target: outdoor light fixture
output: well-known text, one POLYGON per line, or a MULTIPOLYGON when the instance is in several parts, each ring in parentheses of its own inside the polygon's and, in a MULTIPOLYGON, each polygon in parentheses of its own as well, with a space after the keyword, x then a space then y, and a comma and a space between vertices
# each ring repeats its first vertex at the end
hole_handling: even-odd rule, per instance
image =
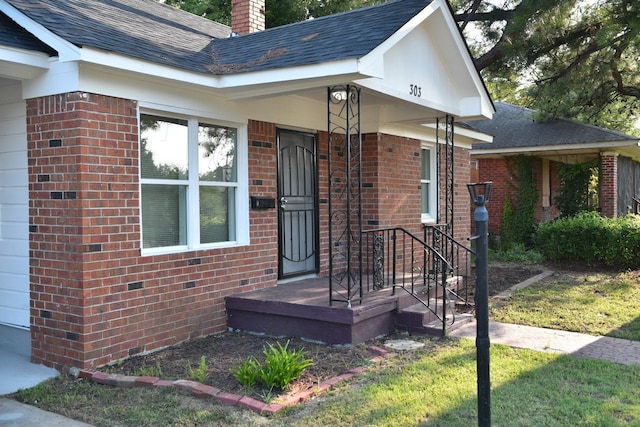
POLYGON ((483 205, 489 201, 492 186, 492 182, 479 182, 475 183, 466 184, 473 203, 477 206, 483 205))
POLYGON ((331 97, 331 100, 336 103, 343 102, 347 100, 347 92, 346 87, 342 86, 338 86, 333 88, 332 88, 330 93, 331 97))
POLYGON ((467 183, 469 193, 473 202, 476 206, 474 216, 476 235, 473 239, 477 239, 475 255, 476 261, 476 287, 475 298, 477 333, 476 341, 477 355, 477 379, 478 401, 478 427, 489 427, 491 423, 490 388, 490 348, 488 310, 488 222, 489 216, 485 205, 489 200, 493 182, 467 183))

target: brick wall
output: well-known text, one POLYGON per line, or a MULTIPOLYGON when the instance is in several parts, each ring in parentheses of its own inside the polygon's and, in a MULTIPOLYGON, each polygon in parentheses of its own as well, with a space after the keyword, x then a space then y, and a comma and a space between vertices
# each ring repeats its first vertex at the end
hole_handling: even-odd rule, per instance
MULTIPOLYGON (((505 199, 510 194, 512 207, 517 205, 517 184, 509 172, 506 158, 477 159, 479 170, 479 181, 493 181, 491 199, 486 206, 489 213, 489 233, 500 236, 502 229, 502 216, 505 199)), ((541 159, 536 159, 534 163, 534 172, 538 195, 538 201, 535 208, 534 218, 536 223, 552 220, 558 218, 560 213, 555 205, 554 199, 559 194, 561 186, 558 176, 558 169, 561 163, 553 161, 549 161, 549 182, 550 206, 542 207, 543 187, 543 164, 541 159)))
POLYGON ((505 201, 509 195, 513 207, 517 201, 516 196, 512 186, 516 184, 510 175, 506 159, 502 158, 478 159, 478 176, 480 182, 491 181, 493 182, 490 199, 486 206, 489 216, 488 230, 490 234, 497 235, 501 235, 502 223, 502 212, 505 201))
MULTIPOLYGON (((137 108, 134 101, 83 93, 71 93, 29 100, 27 126, 28 138, 32 360, 61 369, 70 366, 89 367, 226 329, 224 297, 230 294, 275 285, 277 271, 277 245, 273 244, 277 229, 276 210, 250 212, 252 246, 141 257, 140 236, 137 108)), ((251 195, 276 196, 275 126, 252 121, 249 125, 249 181, 251 195)))
MULTIPOLYGON (((363 216, 365 229, 400 226, 422 238, 420 181, 421 173, 421 142, 414 139, 383 134, 368 134, 363 142, 363 216)), ((468 215, 470 202, 466 186, 470 178, 470 159, 468 150, 456 147, 454 151, 454 237, 463 241, 468 237, 470 232, 468 215)), ((443 197, 440 205, 444 207, 444 189, 445 181, 441 178, 439 183, 443 197)), ((444 159, 440 169, 444 172, 444 159)))

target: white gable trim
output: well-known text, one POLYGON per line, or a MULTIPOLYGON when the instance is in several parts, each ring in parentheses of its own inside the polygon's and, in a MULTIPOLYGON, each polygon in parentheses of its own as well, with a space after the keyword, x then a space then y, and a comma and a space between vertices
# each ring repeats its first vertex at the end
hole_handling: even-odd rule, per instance
POLYGON ((75 61, 80 59, 79 48, 46 29, 45 27, 29 18, 3 0, 0 0, 0 11, 3 12, 24 29, 32 34, 41 41, 56 50, 61 61, 75 61))
MULTIPOLYGON (((383 78, 378 80, 368 79, 357 83, 376 91, 422 106, 451 114, 460 119, 469 120, 473 117, 491 118, 495 111, 485 85, 476 69, 465 42, 444 0, 434 0, 387 40, 361 59, 364 70, 371 64, 383 64, 383 78), (420 70, 419 77, 411 79, 409 69, 415 65, 407 61, 396 67, 396 72, 402 81, 391 81, 394 76, 388 75, 398 61, 393 59, 395 49, 404 44, 405 50, 416 42, 410 39, 423 37, 431 42, 429 54, 440 61, 416 61, 420 70), (427 75, 429 68, 442 70, 434 75, 427 75), (418 94, 413 91, 414 85, 422 91, 418 94), (466 87, 460 87, 457 82, 466 82, 466 87), (433 77, 441 81, 429 81, 433 77), (445 28, 441 32, 436 26, 445 28), (451 91, 447 94, 441 93, 447 90, 451 91), (455 104, 449 101, 455 98, 455 104)), ((408 58, 413 54, 409 51, 402 54, 408 58)), ((424 55, 424 52, 416 52, 416 56, 424 55)), ((411 120, 420 120, 419 116, 411 120)))

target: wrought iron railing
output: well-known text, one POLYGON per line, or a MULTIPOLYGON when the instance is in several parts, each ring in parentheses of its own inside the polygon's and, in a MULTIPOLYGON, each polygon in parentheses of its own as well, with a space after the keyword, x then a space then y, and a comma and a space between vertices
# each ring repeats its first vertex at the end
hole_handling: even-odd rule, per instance
POLYGON ((442 323, 442 331, 455 320, 455 312, 452 305, 450 296, 453 291, 450 286, 453 269, 451 265, 438 250, 406 230, 402 228, 390 228, 363 231, 363 273, 362 282, 367 293, 391 287, 393 295, 398 288, 412 295, 417 301, 433 313, 442 323))
POLYGON ((433 249, 447 259, 452 269, 450 277, 455 277, 457 281, 456 290, 450 290, 450 294, 454 299, 456 304, 463 304, 469 306, 474 306, 475 284, 475 270, 473 267, 473 263, 475 252, 469 247, 462 244, 447 233, 448 227, 446 224, 436 224, 432 225, 425 225, 423 240, 429 243, 433 249))

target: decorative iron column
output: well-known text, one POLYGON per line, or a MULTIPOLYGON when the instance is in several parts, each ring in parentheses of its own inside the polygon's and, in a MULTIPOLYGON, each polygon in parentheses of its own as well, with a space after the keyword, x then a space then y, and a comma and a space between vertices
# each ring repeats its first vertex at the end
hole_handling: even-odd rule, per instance
MULTIPOLYGON (((437 170, 438 183, 444 181, 444 186, 438 184, 437 207, 437 223, 445 226, 443 232, 452 236, 454 233, 454 190, 455 186, 454 177, 454 118, 450 115, 446 115, 444 119, 438 118, 436 122, 437 170), (445 142, 441 145, 440 136, 440 132, 444 128, 445 142), (444 165, 444 173, 441 172, 444 165)), ((433 242, 449 262, 453 257, 454 246, 452 242, 445 247, 441 246, 446 245, 443 241, 433 242)))
MULTIPOLYGON (((438 179, 444 178, 444 195, 443 199, 444 205, 444 209, 438 209, 438 223, 442 223, 446 224, 448 228, 447 233, 452 234, 454 223, 454 118, 450 115, 446 115, 444 119, 437 118, 437 132, 436 136, 437 140, 438 164, 438 179), (444 144, 440 144, 440 130, 444 127, 445 139, 444 144), (443 162, 445 170, 443 178, 441 173, 441 169, 443 162)), ((439 196, 443 195, 440 192, 439 196)))
POLYGON ((328 172, 329 244, 329 278, 330 304, 337 302, 345 302, 349 308, 354 301, 361 303, 363 294, 362 285, 362 153, 362 136, 360 128, 360 88, 352 85, 341 85, 328 88, 328 172))

